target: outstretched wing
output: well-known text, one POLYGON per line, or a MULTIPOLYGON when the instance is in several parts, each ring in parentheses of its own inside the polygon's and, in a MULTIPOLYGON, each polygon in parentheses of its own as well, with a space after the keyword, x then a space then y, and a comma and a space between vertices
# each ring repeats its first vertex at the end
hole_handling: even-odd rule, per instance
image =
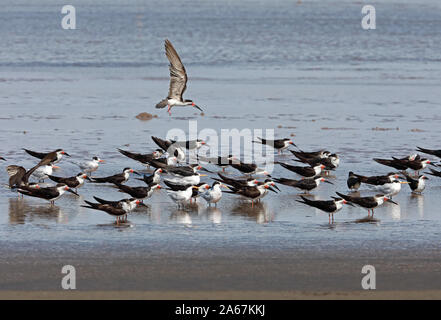
POLYGON ((169 99, 173 98, 178 100, 182 100, 183 93, 186 89, 187 77, 186 71, 182 63, 180 58, 175 49, 168 39, 165 42, 165 47, 166 55, 170 63, 169 67, 170 73, 170 84, 168 97, 169 99))
POLYGON ((24 151, 30 155, 37 158, 42 159, 49 153, 44 153, 32 151, 27 149, 23 148, 24 151))
POLYGON ((19 186, 21 181, 25 177, 26 173, 26 169, 20 166, 14 165, 10 165, 8 166, 7 166, 6 170, 10 178, 9 181, 9 187, 11 188, 15 186, 19 186))

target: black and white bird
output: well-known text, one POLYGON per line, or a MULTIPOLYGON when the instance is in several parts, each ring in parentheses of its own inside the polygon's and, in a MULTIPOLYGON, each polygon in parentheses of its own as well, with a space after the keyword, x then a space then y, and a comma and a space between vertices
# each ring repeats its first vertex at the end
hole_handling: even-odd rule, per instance
POLYGON ((302 200, 296 200, 296 201, 318 209, 328 213, 329 221, 330 225, 331 224, 331 220, 332 218, 332 223, 334 223, 334 214, 338 211, 342 209, 343 205, 344 204, 348 204, 352 206, 354 206, 343 198, 331 197, 334 199, 332 200, 311 200, 303 196, 301 196, 302 200))
POLYGON ((353 173, 351 174, 356 177, 363 183, 371 185, 376 185, 376 186, 380 185, 384 185, 386 183, 392 182, 392 181, 397 179, 398 178, 398 174, 394 172, 389 172, 389 173, 385 175, 371 176, 365 176, 353 173))
POLYGON ((96 210, 103 211, 115 217, 116 217, 116 223, 119 224, 120 220, 127 221, 127 214, 134 210, 138 206, 147 206, 141 201, 137 199, 125 199, 118 201, 108 201, 95 197, 94 198, 100 203, 93 203, 89 201, 84 202, 88 205, 82 207, 96 210))
POLYGON ((69 157, 71 156, 62 149, 58 149, 54 151, 45 153, 43 152, 37 152, 26 149, 22 149, 30 155, 37 158, 41 160, 41 162, 40 162, 42 165, 51 163, 54 164, 58 163, 62 158, 64 154, 69 157))
POLYGON ((152 196, 153 192, 157 189, 161 189, 160 185, 155 183, 145 187, 133 187, 125 185, 119 183, 115 183, 116 187, 122 192, 129 194, 132 198, 143 200, 152 196))
POLYGON ((344 199, 349 202, 350 202, 357 206, 364 208, 368 210, 368 215, 369 217, 371 210, 372 212, 372 218, 374 214, 374 209, 381 205, 385 202, 387 201, 397 205, 397 203, 393 201, 389 198, 382 194, 378 194, 374 196, 362 197, 353 196, 347 195, 341 194, 343 193, 336 192, 338 196, 344 199))
POLYGON ((198 106, 191 100, 186 99, 186 100, 183 99, 183 95, 186 89, 187 80, 188 80, 186 71, 182 62, 178 54, 173 46, 168 39, 165 42, 165 49, 166 55, 169 61, 170 80, 169 91, 167 98, 159 102, 156 106, 156 108, 163 108, 168 107, 168 112, 171 116, 171 108, 175 106, 181 106, 179 107, 187 106, 196 108, 202 112, 202 109, 198 106))
POLYGON ((289 150, 293 155, 300 159, 300 158, 305 159, 327 158, 331 155, 331 152, 330 152, 326 150, 322 150, 310 152, 299 151, 289 150))
POLYGON ((255 143, 259 143, 270 146, 277 150, 279 154, 283 152, 285 150, 291 145, 296 146, 291 139, 287 138, 271 140, 258 137, 259 141, 252 141, 255 143))
POLYGON ((304 177, 314 177, 320 175, 322 171, 325 167, 326 166, 322 164, 318 164, 314 166, 306 166, 308 167, 300 166, 295 166, 287 164, 280 162, 275 162, 278 164, 287 169, 300 175, 304 177))
POLYGON ((165 188, 166 191, 168 196, 177 204, 179 208, 183 207, 192 197, 193 193, 193 189, 198 189, 198 187, 191 184, 183 185, 178 185, 173 183, 169 183, 166 179, 164 182, 168 188, 165 188))
POLYGON ((81 172, 75 176, 69 177, 60 177, 49 175, 48 178, 55 182, 59 183, 63 183, 67 185, 70 189, 71 188, 75 189, 76 192, 78 188, 79 188, 84 185, 85 180, 90 180, 87 174, 81 172))
POLYGON ((229 185, 235 188, 240 188, 248 186, 254 186, 258 184, 257 180, 253 178, 241 179, 236 179, 230 178, 220 173, 218 173, 220 179, 218 178, 213 178, 213 180, 229 185))
POLYGON ((160 168, 156 169, 155 169, 153 173, 150 175, 143 175, 143 178, 135 178, 138 180, 143 181, 148 185, 155 184, 159 184, 160 182, 160 174, 164 172, 164 169, 160 168))
POLYGON ((32 175, 33 176, 36 178, 37 178, 38 182, 44 182, 44 180, 48 178, 48 176, 52 175, 54 167, 55 168, 59 168, 59 167, 54 165, 51 163, 49 164, 43 165, 38 167, 34 172, 32 175))
POLYGON ((146 166, 150 166, 149 162, 153 160, 159 159, 164 153, 165 152, 161 149, 157 149, 154 151, 150 153, 144 154, 131 152, 124 150, 118 148, 117 150, 122 154, 136 161, 137 161, 146 166))
POLYGON ((268 189, 274 192, 276 191, 268 185, 266 184, 260 184, 262 185, 252 186, 248 186, 240 188, 238 188, 230 187, 231 191, 224 191, 225 193, 229 193, 239 195, 244 198, 251 201, 252 205, 253 208, 254 206, 254 202, 259 200, 261 198, 266 194, 266 189, 268 189))
POLYGON ((209 163, 218 166, 223 169, 221 171, 225 171, 226 167, 227 167, 233 163, 233 161, 237 161, 238 159, 232 155, 231 154, 227 156, 210 157, 206 157, 198 155, 197 159, 203 162, 209 163))
POLYGON ((405 177, 407 181, 412 192, 413 193, 421 194, 424 190, 426 186, 425 185, 425 180, 429 180, 428 179, 427 177, 423 175, 419 175, 418 178, 411 177, 406 171, 403 171, 402 173, 405 177))
POLYGON ((55 186, 51 187, 41 188, 32 188, 34 189, 26 188, 18 188, 18 192, 24 195, 43 199, 49 201, 51 205, 54 205, 54 202, 59 198, 67 191, 79 196, 76 192, 71 189, 64 183, 60 183, 55 186))
POLYGON ((175 141, 166 139, 166 140, 162 139, 158 137, 152 136, 152 140, 163 150, 168 153, 169 157, 176 157, 177 161, 181 162, 185 161, 186 157, 185 153, 182 146, 181 146, 175 141))
POLYGON ((355 174, 351 171, 350 171, 348 175, 347 184, 348 188, 353 191, 357 191, 360 188, 361 184, 361 179, 355 174))
POLYGON ((116 174, 111 176, 103 177, 99 177, 101 178, 96 177, 90 178, 91 182, 98 183, 110 183, 115 184, 119 183, 121 184, 125 182, 129 179, 130 175, 130 173, 133 173, 140 174, 130 168, 124 168, 122 172, 123 173, 116 174))
POLYGON ((269 176, 270 175, 267 171, 263 169, 258 167, 256 164, 252 163, 244 163, 240 161, 233 161, 231 165, 234 168, 245 174, 252 175, 265 175, 269 176))
POLYGON ((308 193, 313 190, 317 188, 320 184, 322 182, 330 184, 334 184, 333 183, 321 177, 316 177, 312 178, 307 178, 299 180, 296 180, 284 178, 274 178, 274 181, 284 185, 289 186, 300 189, 306 193, 308 193))

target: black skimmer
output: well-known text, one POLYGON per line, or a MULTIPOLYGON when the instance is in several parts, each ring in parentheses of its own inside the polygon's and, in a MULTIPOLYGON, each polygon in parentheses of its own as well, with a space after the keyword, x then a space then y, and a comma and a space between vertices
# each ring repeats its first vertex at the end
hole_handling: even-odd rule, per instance
POLYGON ((312 177, 320 175, 322 171, 325 167, 325 165, 321 164, 316 165, 312 167, 311 166, 307 167, 299 166, 295 166, 279 162, 275 162, 278 164, 287 169, 300 175, 304 177, 312 177))
POLYGON ((360 187, 361 185, 361 181, 359 177, 351 171, 348 174, 347 185, 350 190, 357 191, 360 187))
POLYGON ((188 150, 200 149, 201 147, 205 145, 208 146, 204 140, 200 139, 195 139, 197 140, 178 141, 172 141, 174 145, 184 148, 188 150))
MULTIPOLYGON (((94 203, 87 201, 84 202, 88 204, 88 206, 82 206, 82 207, 96 210, 103 211, 115 217, 116 217, 116 223, 119 224, 121 217, 127 217, 127 214, 134 210, 137 205, 147 206, 137 199, 123 199, 123 200, 112 202, 114 201, 109 201, 105 204, 101 203, 94 203)), ((99 197, 94 199, 98 201, 99 197)), ((104 202, 105 200, 99 199, 104 202)))
POLYGON ((299 180, 288 179, 284 178, 274 178, 275 181, 281 184, 288 186, 294 187, 304 191, 309 194, 309 191, 313 190, 319 186, 321 182, 324 182, 329 184, 333 184, 333 183, 321 177, 315 177, 313 178, 307 178, 299 180))
POLYGON ((397 160, 391 159, 384 159, 374 158, 373 160, 378 163, 386 166, 394 168, 398 170, 405 170, 409 167, 397 160))
POLYGON ((143 165, 150 166, 149 161, 155 160, 160 158, 164 153, 165 152, 161 149, 157 149, 151 153, 146 154, 134 153, 124 150, 118 148, 117 150, 122 154, 130 158, 143 164, 143 165))
POLYGON ((53 181, 58 183, 62 183, 66 184, 69 188, 71 188, 75 189, 75 191, 83 185, 86 179, 90 180, 86 173, 80 173, 75 176, 64 178, 66 177, 59 177, 50 175, 47 177, 53 181))
POLYGON ((117 183, 116 186, 120 191, 128 194, 133 198, 142 200, 148 198, 152 196, 154 190, 159 189, 161 188, 159 184, 152 184, 146 187, 132 187, 117 183))
POLYGON ((79 196, 76 192, 69 188, 66 184, 62 183, 60 183, 56 185, 57 186, 42 188, 36 188, 32 189, 28 188, 19 188, 18 191, 24 195, 40 198, 45 200, 50 201, 51 205, 53 205, 56 200, 60 197, 67 191, 79 196))
POLYGON ((168 157, 156 159, 151 159, 153 160, 148 161, 148 165, 149 165, 157 169, 157 168, 161 168, 166 169, 177 165, 177 158, 174 156, 170 157, 168 157))
POLYGON ((38 164, 35 166, 27 171, 24 167, 15 165, 11 165, 7 166, 6 170, 10 178, 9 179, 9 186, 11 189, 25 186, 29 185, 29 178, 34 172, 34 171, 38 169, 40 165, 38 164))
POLYGON ((209 207, 213 203, 215 204, 215 208, 217 206, 217 202, 219 202, 222 197, 222 192, 221 187, 226 187, 227 186, 223 186, 220 182, 216 181, 212 184, 211 188, 206 189, 206 191, 201 194, 201 197, 207 202, 209 207))
POLYGON ((232 164, 233 162, 239 160, 231 154, 227 156, 210 157, 198 156, 197 155, 197 159, 203 162, 207 162, 208 163, 213 164, 222 168, 222 171, 225 171, 226 167, 232 164))
POLYGON ((353 205, 344 199, 335 197, 331 197, 334 199, 332 200, 311 200, 303 196, 301 196, 302 200, 296 200, 297 202, 305 204, 323 211, 327 213, 329 218, 329 223, 331 223, 331 216, 332 218, 332 223, 334 223, 334 214, 338 211, 342 209, 343 205, 344 204, 348 204, 352 206, 354 206, 353 205))
POLYGON ((392 158, 397 161, 398 161, 409 168, 415 171, 418 176, 420 170, 425 169, 427 165, 431 163, 432 162, 428 159, 426 158, 422 158, 418 156, 416 158, 412 160, 408 159, 400 159, 392 158))
POLYGON ((293 155, 300 159, 301 158, 307 158, 311 159, 318 158, 328 158, 330 154, 332 153, 326 150, 321 150, 312 152, 308 152, 300 151, 289 150, 293 155))
POLYGON ((90 160, 78 163, 74 163, 85 173, 89 173, 89 174, 96 171, 98 168, 100 163, 104 163, 105 161, 96 156, 90 160))
POLYGON ((231 191, 224 191, 225 193, 229 193, 239 195, 246 199, 251 200, 252 206, 253 208, 254 206, 254 202, 257 201, 264 196, 267 192, 265 192, 267 188, 268 189, 274 192, 277 192, 267 184, 261 184, 263 185, 252 186, 248 186, 240 188, 238 188, 230 187, 231 191))
POLYGON ((352 175, 356 177, 363 183, 377 186, 392 182, 398 178, 398 174, 393 172, 389 173, 385 175, 373 176, 365 176, 352 173, 352 175))
POLYGON ((378 194, 374 196, 363 197, 359 197, 347 195, 342 194, 338 192, 336 192, 339 196, 347 201, 352 203, 357 206, 364 208, 368 210, 368 216, 370 215, 370 211, 372 211, 372 218, 374 214, 374 209, 381 205, 385 202, 388 201, 396 205, 398 204, 389 198, 382 194, 378 194))
POLYGON ((407 172, 403 171, 402 173, 405 177, 408 183, 410 188, 412 191, 412 193, 416 193, 421 194, 422 192, 425 188, 425 180, 429 180, 428 179, 427 177, 423 175, 419 175, 417 179, 414 178, 410 176, 407 172))
POLYGON ((171 183, 170 183, 166 180, 163 182, 169 187, 166 190, 169 197, 176 203, 177 203, 178 207, 179 208, 189 201, 192 197, 193 193, 193 189, 198 189, 198 187, 191 184, 183 185, 179 185, 171 183))
POLYGON ((167 181, 180 185, 195 185, 200 183, 200 177, 206 175, 198 173, 198 170, 203 170, 209 172, 211 172, 201 166, 196 164, 193 164, 188 166, 182 167, 176 167, 168 168, 167 171, 169 173, 174 177, 168 178, 167 181))
POLYGON ((138 180, 143 181, 148 185, 155 184, 159 184, 160 182, 160 174, 164 172, 165 170, 161 168, 157 168, 159 169, 155 169, 153 173, 150 175, 143 175, 143 178, 135 178, 138 180))
POLYGON ((176 157, 178 162, 182 162, 185 160, 186 156, 184 151, 179 144, 176 143, 176 141, 168 140, 164 140, 160 138, 153 136, 152 135, 152 140, 163 150, 169 154, 170 156, 174 156, 176 157))
POLYGON ((41 164, 47 164, 51 163, 53 164, 57 163, 61 160, 63 155, 70 157, 71 156, 62 149, 58 149, 54 151, 46 153, 32 151, 27 149, 22 149, 26 152, 32 156, 41 159, 41 164))
POLYGON ((325 166, 324 170, 328 171, 333 170, 334 170, 338 167, 340 163, 340 159, 338 155, 336 154, 329 154, 329 156, 325 157, 315 156, 317 157, 304 157, 300 155, 295 156, 299 159, 294 161, 305 163, 308 164, 313 167, 321 164, 325 166))
POLYGON ((432 172, 424 172, 427 174, 434 176, 441 177, 441 171, 438 171, 430 168, 428 169, 432 172))
MULTIPOLYGON (((279 191, 281 191, 272 179, 265 179, 265 181, 263 182, 259 182, 258 181, 257 186, 262 186, 262 185, 270 187, 273 187, 279 191)), ((260 199, 264 197, 268 194, 269 190, 271 190, 276 193, 278 192, 271 188, 265 188, 264 190, 263 188, 263 192, 261 195, 257 200, 260 201, 260 199)))
POLYGON ((167 98, 159 102, 156 106, 156 108, 163 108, 167 106, 169 115, 171 115, 171 108, 175 106, 188 106, 196 108, 202 112, 202 109, 198 106, 191 100, 183 100, 183 93, 186 91, 187 77, 186 71, 182 63, 180 58, 175 49, 169 40, 165 40, 165 47, 166 55, 169 61, 170 79, 169 92, 167 98))
POLYGON ((441 150, 431 149, 427 149, 419 147, 416 148, 418 148, 417 151, 420 152, 436 156, 436 157, 441 158, 441 150))
POLYGON ((220 173, 218 173, 220 179, 216 178, 213 178, 213 180, 229 185, 237 189, 244 187, 251 186, 255 186, 259 183, 258 182, 257 180, 253 178, 249 178, 245 180, 241 180, 229 178, 225 176, 220 173))
POLYGON ((121 173, 106 177, 102 177, 100 178, 96 177, 90 178, 91 182, 98 183, 110 183, 115 184, 119 183, 121 184, 125 182, 129 179, 130 173, 134 173, 139 174, 130 168, 123 168, 125 169, 121 173))
POLYGON ((245 174, 251 175, 255 174, 257 175, 261 174, 269 176, 271 175, 268 172, 263 169, 259 168, 256 164, 252 163, 244 163, 240 161, 232 161, 234 162, 230 165, 234 168, 245 174))
POLYGON ((288 138, 271 140, 267 139, 262 139, 264 138, 256 137, 261 141, 252 141, 255 143, 259 143, 270 146, 277 150, 279 154, 289 147, 291 145, 296 146, 291 139, 288 138))

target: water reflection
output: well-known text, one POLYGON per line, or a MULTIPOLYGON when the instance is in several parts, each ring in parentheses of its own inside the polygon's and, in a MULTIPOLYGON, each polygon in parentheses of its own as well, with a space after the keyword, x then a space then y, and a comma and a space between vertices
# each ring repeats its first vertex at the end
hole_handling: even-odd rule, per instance
POLYGON ((424 217, 424 195, 422 194, 415 194, 413 193, 409 196, 408 205, 409 210, 413 210, 414 208, 417 210, 418 214, 419 217, 422 218, 424 217))
POLYGON ((192 219, 189 213, 186 211, 179 209, 177 209, 171 213, 170 218, 171 221, 174 221, 179 224, 183 224, 187 226, 191 226, 192 224, 192 219))
POLYGON ((236 206, 232 208, 232 214, 235 215, 243 216, 249 219, 254 220, 258 223, 266 223, 274 221, 275 215, 273 211, 269 209, 267 204, 265 202, 261 202, 255 203, 253 208, 249 202, 239 202, 236 206))
POLYGON ((29 222, 40 219, 43 220, 53 220, 59 223, 64 223, 68 222, 68 217, 64 213, 58 205, 51 206, 47 204, 41 204, 29 203, 26 199, 18 198, 9 198, 9 224, 23 224, 28 221, 29 222))
POLYGON ((222 221, 222 213, 218 208, 214 207, 208 207, 204 210, 203 214, 207 217, 207 219, 215 224, 220 224, 222 221))

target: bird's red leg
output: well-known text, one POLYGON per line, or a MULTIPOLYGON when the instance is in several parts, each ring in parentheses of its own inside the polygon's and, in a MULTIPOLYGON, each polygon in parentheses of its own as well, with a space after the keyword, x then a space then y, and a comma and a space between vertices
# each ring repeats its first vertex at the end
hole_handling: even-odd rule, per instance
POLYGON ((171 107, 172 106, 168 105, 168 110, 167 110, 170 116, 171 116, 171 107))

